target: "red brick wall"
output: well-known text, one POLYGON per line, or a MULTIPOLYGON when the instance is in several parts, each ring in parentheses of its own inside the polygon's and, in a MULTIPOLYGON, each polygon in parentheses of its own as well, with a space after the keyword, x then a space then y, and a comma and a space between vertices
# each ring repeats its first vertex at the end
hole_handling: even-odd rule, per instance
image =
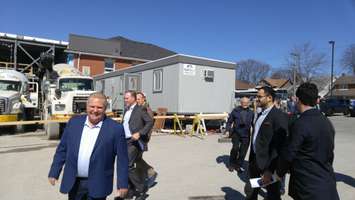
POLYGON ((132 61, 130 60, 116 59, 115 66, 116 64, 116 68, 115 69, 117 70, 126 68, 132 66, 132 61))
MULTIPOLYGON (((355 89, 355 84, 347 84, 347 89, 355 89)), ((335 84, 335 89, 341 89, 341 86, 343 85, 338 85, 340 84, 336 85, 335 84)))
POLYGON ((74 65, 78 68, 81 73, 82 71, 82 67, 85 66, 89 66, 90 68, 90 76, 92 76, 105 73, 104 72, 104 58, 92 56, 85 55, 81 55, 80 58, 80 62, 77 55, 74 60, 74 65), (79 67, 78 65, 79 62, 79 67))
MULTIPOLYGON (((90 76, 94 76, 96 75, 103 74, 104 72, 104 57, 91 56, 87 55, 82 55, 80 56, 79 67, 78 64, 78 55, 76 55, 74 59, 74 66, 78 68, 81 73, 82 71, 82 67, 85 66, 89 66, 90 68, 90 76)), ((125 60, 123 59, 115 59, 114 62, 116 67, 115 70, 123 69, 137 64, 144 63, 140 61, 125 60)))

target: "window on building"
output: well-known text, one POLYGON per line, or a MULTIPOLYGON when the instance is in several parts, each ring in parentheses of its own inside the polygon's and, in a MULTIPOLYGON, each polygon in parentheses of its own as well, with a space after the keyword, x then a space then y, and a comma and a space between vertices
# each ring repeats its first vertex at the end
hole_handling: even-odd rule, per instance
POLYGON ((153 91, 154 93, 158 93, 163 91, 163 70, 161 69, 157 69, 159 70, 154 70, 153 73, 153 91))
POLYGON ((83 66, 82 69, 82 74, 85 76, 90 76, 91 74, 91 70, 90 66, 83 66))
POLYGON ((204 70, 204 80, 207 82, 213 82, 214 80, 214 71, 212 70, 204 70))
POLYGON ((104 60, 105 64, 105 72, 110 72, 114 71, 114 64, 113 59, 109 58, 108 58, 104 60))
POLYGON ((339 87, 339 89, 348 89, 348 85, 346 84, 340 84, 339 87))

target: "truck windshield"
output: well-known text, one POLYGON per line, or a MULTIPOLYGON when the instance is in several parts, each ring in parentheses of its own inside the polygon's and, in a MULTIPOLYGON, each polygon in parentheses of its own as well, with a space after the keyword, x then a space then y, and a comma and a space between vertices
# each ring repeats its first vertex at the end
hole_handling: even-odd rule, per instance
POLYGON ((93 89, 93 80, 91 79, 70 78, 69 78, 66 78, 59 80, 59 89, 62 91, 70 91, 77 90, 88 91, 92 91, 93 89))
POLYGON ((19 92, 21 88, 21 83, 18 81, 1 80, 0 81, 0 90, 3 91, 17 91, 19 92))

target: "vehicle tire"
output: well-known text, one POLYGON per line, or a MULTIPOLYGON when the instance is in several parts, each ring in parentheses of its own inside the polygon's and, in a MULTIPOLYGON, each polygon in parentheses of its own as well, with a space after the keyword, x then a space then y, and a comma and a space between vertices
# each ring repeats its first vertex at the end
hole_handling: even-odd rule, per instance
MULTIPOLYGON (((59 139, 60 133, 60 127, 59 123, 47 123, 43 125, 44 127, 45 133, 46 135, 48 140, 52 140, 59 139)), ((44 109, 43 119, 45 120, 49 120, 50 119, 50 115, 49 114, 48 109, 44 109)))
POLYGON ((350 111, 350 115, 351 117, 355 117, 355 111, 350 111))
POLYGON ((3 128, 5 130, 6 134, 13 135, 17 133, 17 126, 15 125, 10 125, 12 126, 7 126, 3 128))
POLYGON ((347 108, 343 113, 346 117, 347 114, 348 116, 350 112, 347 108))
POLYGON ((326 113, 325 111, 326 116, 330 116, 333 115, 333 111, 330 107, 329 109, 327 109, 326 113))
POLYGON ((45 125, 45 132, 47 136, 48 139, 51 140, 59 139, 60 134, 60 130, 59 123, 49 123, 45 125))
MULTIPOLYGON (((23 120, 26 121, 34 120, 34 116, 35 114, 34 109, 25 109, 24 112, 23 120)), ((38 126, 38 124, 30 124, 28 125, 23 125, 24 132, 33 132, 37 130, 38 126)))

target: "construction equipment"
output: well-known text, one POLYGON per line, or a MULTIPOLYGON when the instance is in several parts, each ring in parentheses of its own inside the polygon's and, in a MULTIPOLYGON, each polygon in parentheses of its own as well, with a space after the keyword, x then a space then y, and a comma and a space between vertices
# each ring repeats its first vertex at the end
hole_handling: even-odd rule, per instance
POLYGON ((38 83, 34 82, 30 82, 27 77, 23 74, 14 70, 0 69, 0 122, 7 122, 25 120, 34 120, 35 113, 38 109, 38 83))
MULTIPOLYGON (((77 69, 67 64, 57 64, 52 67, 52 69, 46 69, 46 71, 42 86, 43 105, 43 120, 57 120, 68 119, 74 115, 81 114, 86 112, 86 103, 90 94, 94 93, 93 80, 90 76, 82 76, 77 69)), ((48 123, 44 125, 44 127, 48 139, 55 139, 59 138, 65 126, 65 123, 48 123)), ((111 100, 108 98, 108 106, 105 114, 112 115, 111 104, 111 100)))
MULTIPOLYGON (((75 68, 67 64, 58 64, 54 65, 53 56, 52 54, 45 52, 41 54, 38 64, 39 66, 34 74, 32 69, 28 73, 18 68, 8 69, 0 69, 0 123, 8 124, 12 127, 24 126, 25 127, 37 127, 38 123, 29 124, 17 121, 37 121, 42 118, 43 125, 48 139, 55 139, 60 138, 61 134, 64 129, 66 122, 74 115, 82 114, 86 112, 86 103, 89 96, 95 92, 93 84, 93 78, 88 76, 84 76, 75 68)), ((106 115, 113 116, 111 99, 108 99, 108 103, 106 115)))

